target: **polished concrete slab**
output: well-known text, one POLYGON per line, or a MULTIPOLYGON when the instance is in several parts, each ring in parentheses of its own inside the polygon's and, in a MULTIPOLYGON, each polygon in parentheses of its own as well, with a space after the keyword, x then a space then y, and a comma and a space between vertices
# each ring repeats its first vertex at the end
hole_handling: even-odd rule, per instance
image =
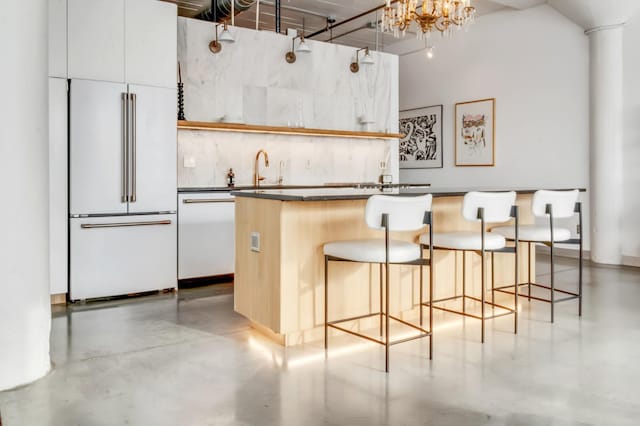
MULTIPOLYGON (((434 360, 429 362, 427 339, 392 347, 390 374, 383 373, 383 349, 349 336, 334 337, 327 356, 319 343, 284 349, 252 330, 246 320, 233 312, 232 286, 224 284, 143 298, 71 306, 54 311, 51 338, 52 373, 33 384, 0 394, 2 425, 444 425, 638 425, 640 417, 640 268, 587 266, 585 270, 585 301, 583 318, 578 318, 576 301, 557 305, 556 324, 549 324, 549 304, 522 301, 520 331, 513 335, 511 316, 488 322, 487 343, 479 344, 479 323, 472 319, 462 320, 445 313, 435 317, 445 325, 436 329, 434 360)), ((556 271, 559 283, 573 283, 577 275, 574 260, 562 259, 556 271)), ((549 272, 541 256, 538 279, 544 282, 549 272)))

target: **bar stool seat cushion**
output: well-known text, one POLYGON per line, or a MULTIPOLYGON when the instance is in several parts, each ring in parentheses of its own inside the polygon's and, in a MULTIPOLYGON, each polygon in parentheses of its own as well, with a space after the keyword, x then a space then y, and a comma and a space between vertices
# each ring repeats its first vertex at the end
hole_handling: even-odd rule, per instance
MULTIPOLYGON (((518 237, 520 241, 531 242, 551 242, 550 230, 548 226, 526 225, 521 225, 519 228, 519 232, 518 237)), ((503 227, 496 227, 491 229, 491 232, 499 234, 510 240, 515 239, 515 232, 514 227, 505 226, 503 227)), ((570 229, 554 227, 554 242, 559 242, 571 239, 570 229)))
MULTIPOLYGON (((433 242, 434 248, 442 248, 456 250, 481 250, 481 234, 477 232, 460 231, 460 232, 433 233, 433 242)), ((496 250, 506 247, 506 242, 504 236, 497 234, 485 233, 485 250, 496 250)), ((421 244, 429 245, 429 234, 421 234, 419 240, 421 244)))
MULTIPOLYGON (((337 241, 324 244, 324 254, 346 260, 359 262, 384 263, 386 259, 385 252, 385 243, 384 239, 364 239, 360 240, 337 241)), ((419 245, 411 242, 395 240, 389 240, 389 261, 392 263, 398 263, 411 262, 421 257, 421 249, 419 245)))

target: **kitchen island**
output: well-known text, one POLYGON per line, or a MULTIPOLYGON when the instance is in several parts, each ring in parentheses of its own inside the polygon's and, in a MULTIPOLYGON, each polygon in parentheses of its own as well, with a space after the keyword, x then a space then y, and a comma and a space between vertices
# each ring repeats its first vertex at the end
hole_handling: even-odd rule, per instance
MULTIPOLYGON (((330 241, 364 238, 383 238, 383 232, 369 229, 364 222, 364 209, 368 198, 376 193, 408 196, 433 193, 434 232, 479 230, 479 224, 465 221, 461 216, 462 196, 471 189, 397 188, 360 189, 344 188, 236 191, 236 225, 235 310, 249 319, 255 327, 283 345, 290 346, 322 339, 324 315, 324 267, 323 244, 330 241)), ((374 311, 379 303, 379 265, 333 262, 330 267, 330 318, 358 316, 374 311)), ((390 310, 405 320, 417 316, 419 302, 419 267, 394 265, 390 269, 390 310)), ((435 276, 434 297, 438 299, 460 294, 462 286, 463 254, 437 250, 433 264, 435 276)), ((495 254, 495 285, 505 285, 513 282, 514 266, 512 254, 495 254)), ((466 257, 467 291, 480 293, 480 257, 469 253, 466 257)), ((534 190, 517 190, 517 203, 520 207, 520 224, 529 224, 535 222, 529 208, 534 190)), ((520 245, 519 274, 521 283, 527 280, 527 261, 535 277, 535 253, 527 253, 527 243, 520 245)), ((394 233, 393 238, 415 241, 419 232, 394 233)), ((354 321, 354 327, 368 328, 367 320, 354 321)), ((428 289, 428 270, 424 271, 424 287, 428 289)), ((482 190, 508 190, 504 188, 482 188, 482 190)))

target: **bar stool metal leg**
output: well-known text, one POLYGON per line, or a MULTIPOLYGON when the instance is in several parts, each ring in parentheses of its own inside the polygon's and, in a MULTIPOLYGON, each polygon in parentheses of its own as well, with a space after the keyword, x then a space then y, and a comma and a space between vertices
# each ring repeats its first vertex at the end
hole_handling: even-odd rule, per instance
POLYGON ((380 297, 379 304, 379 313, 380 311, 379 320, 379 334, 381 338, 383 335, 383 263, 379 264, 379 282, 380 286, 379 291, 380 295, 378 296, 380 297))
POLYGON ((481 282, 481 289, 482 293, 481 298, 481 342, 484 343, 485 339, 485 301, 486 293, 485 252, 485 234, 484 211, 483 207, 478 209, 481 222, 481 275, 482 273, 481 282))
POLYGON ((389 240, 388 215, 383 214, 383 220, 385 224, 385 249, 386 253, 385 264, 385 372, 389 372, 389 350, 390 346, 389 333, 389 318, 390 314, 389 307, 389 287, 390 279, 389 266, 390 262, 389 257, 389 240))
POLYGON ((580 230, 579 241, 579 288, 578 292, 579 296, 579 316, 582 316, 582 297, 583 275, 583 233, 582 216, 582 212, 581 205, 578 203, 575 210, 578 210, 579 216, 579 226, 580 230))
POLYGON ((528 301, 531 301, 531 291, 532 279, 531 275, 532 271, 531 264, 531 256, 532 244, 530 241, 528 244, 528 301))
POLYGON ((466 251, 462 250, 463 258, 463 262, 462 281, 462 309, 463 313, 466 313, 466 251))
POLYGON ((493 305, 495 302, 495 289, 494 291, 495 283, 495 274, 494 261, 495 259, 494 252, 491 252, 491 277, 492 275, 491 282, 491 300, 493 305))
POLYGON ((420 311, 419 313, 420 321, 419 321, 421 328, 423 325, 423 311, 422 307, 423 299, 423 267, 421 264, 419 267, 420 278, 419 282, 420 287, 419 292, 419 307, 420 311))
POLYGON ((518 236, 519 228, 519 216, 518 207, 514 205, 512 217, 513 215, 515 218, 515 229, 514 252, 514 281, 516 285, 514 297, 514 334, 517 334, 518 328, 518 308, 519 286, 519 246, 519 234, 518 236))
POLYGON ((551 323, 554 323, 555 299, 555 273, 554 250, 554 233, 553 220, 552 205, 548 204, 546 210, 549 215, 550 233, 550 287, 551 295, 550 293, 551 315, 551 323))
POLYGON ((434 296, 433 298, 434 280, 434 270, 435 264, 433 244, 433 225, 432 216, 430 216, 429 225, 429 271, 429 330, 430 334, 429 339, 429 359, 432 360, 433 358, 433 334, 434 330, 433 315, 433 304, 434 296))
POLYGON ((324 299, 325 297, 324 304, 324 345, 325 351, 328 347, 328 261, 328 257, 329 256, 325 255, 324 268, 324 299))

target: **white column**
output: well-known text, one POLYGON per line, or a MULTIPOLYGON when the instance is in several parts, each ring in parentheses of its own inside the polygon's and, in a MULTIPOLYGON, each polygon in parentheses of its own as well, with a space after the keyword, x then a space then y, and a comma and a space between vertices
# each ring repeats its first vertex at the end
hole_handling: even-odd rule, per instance
POLYGON ((623 24, 596 28, 587 31, 590 41, 590 75, 591 105, 590 112, 591 130, 590 153, 591 258, 594 262, 609 264, 622 264, 621 247, 621 223, 623 199, 623 35, 623 24))
POLYGON ((2 55, 0 74, 2 97, 0 104, 0 248, 0 391, 36 380, 46 374, 50 368, 49 350, 50 312, 48 265, 48 104, 47 71, 48 63, 47 20, 48 0, 3 1, 0 16, 0 51, 2 55))

